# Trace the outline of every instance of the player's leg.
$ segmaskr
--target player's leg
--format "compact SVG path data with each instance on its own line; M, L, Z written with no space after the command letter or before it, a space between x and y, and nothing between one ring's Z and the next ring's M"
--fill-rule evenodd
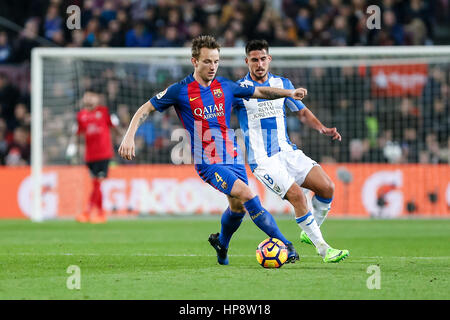
M224 247L228 248L232 236L237 230L241 224L246 212L244 207L239 199L231 197L232 196L227 195L229 206L224 212L221 217L221 230L219 234L219 241Z
M301 241L315 245L318 252L326 262L337 262L348 256L348 251L334 249L329 246L324 239L315 218L309 209L306 197L300 185L304 183L306 177L318 164L308 157L300 150L289 152L282 152L278 158L279 163L275 166L268 165L266 164L264 168L268 175L270 169L273 173L273 184L278 186L278 194L283 198L288 200L293 206L295 211L296 221L299 226L302 230L300 237Z
M232 189L230 195L240 200L245 208L249 214L253 222L264 232L270 237L276 238L280 240L287 245L292 244L281 232L274 218L262 205L259 198L242 180L238 179L234 184Z
M332 183L331 179L325 180L324 174L325 174L321 167L313 160L307 156L300 150L297 150L289 152L284 152L282 155L282 162L289 174L294 177L297 184L305 189L315 191L320 190L320 195L324 198L319 198L323 201L327 201L326 207L328 210L330 202L326 197L330 196L330 200L334 191L334 186ZM319 206L315 204L318 197L313 197L313 205L311 212L319 226L320 227L328 211L325 211L325 207L323 203ZM309 244L313 244L305 232L302 232L300 236L301 241Z
M103 209L103 195L101 189L101 185L103 181L107 176L108 174L109 160L102 160L96 162L95 170L93 173L93 201L94 205L97 209L97 214L94 216L91 215L90 220L91 223L106 223L106 215Z
M334 193L334 184L330 178L320 166L314 166L309 172L306 177L302 185L302 187L306 188L314 192L314 195L312 199L312 212L316 221L319 226L323 223L330 209Z
M295 215L296 221L299 226L306 234L311 241L317 249L319 254L323 257L325 257L327 250L330 246L324 240L320 229L313 216L309 210L307 200L302 190L298 184L294 182L289 189L285 195L284 198L290 202L293 206L295 211Z
M255 194L253 192L246 183L239 179L234 184L232 189L230 195L240 200L243 205L249 214L252 220L257 226L260 229L270 237L279 239L286 244L288 251L288 262L294 262L300 258L292 242L285 237L280 230L274 218L261 204L259 197Z
M86 165L88 168L89 172L89 176L91 180L92 186L91 194L90 194L88 203L86 207L86 209L84 209L82 213L76 216L76 221L83 223L88 222L90 219L91 213L93 209L96 205L97 190L96 169L96 163L94 162L87 162Z
M295 208L296 220L297 223L302 230L302 234L306 234L308 240L316 247L317 251L322 258L324 262L338 262L346 258L349 254L348 250L335 249L329 246L323 238L319 225L316 222L314 217L308 209L306 198L300 186L295 182L288 191L285 197Z
M210 165L206 167L197 167L198 173L203 180L209 183L215 188L228 196L238 200L249 213L252 220L259 228L269 236L279 239L289 246L293 247L292 243L286 239L279 229L271 214L264 209L261 204L258 196L255 195L248 186L245 166ZM208 240L216 250L218 255L218 262L221 264L228 264L228 259L225 260L227 247L219 241L220 234L211 234ZM229 215L225 212L224 222L227 223ZM295 251L291 249L294 255L298 256Z

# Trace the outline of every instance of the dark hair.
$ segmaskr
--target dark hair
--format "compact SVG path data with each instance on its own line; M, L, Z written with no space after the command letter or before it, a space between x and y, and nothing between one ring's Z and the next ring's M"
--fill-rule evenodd
M197 59L200 57L200 50L203 48L214 49L218 49L220 52L220 46L219 44L214 37L207 35L201 35L193 39L191 48L192 56L193 57Z
M248 55L251 51L258 50L266 50L267 54L269 51L269 45L267 41L263 39L259 40L252 40L247 43L245 49L246 55Z

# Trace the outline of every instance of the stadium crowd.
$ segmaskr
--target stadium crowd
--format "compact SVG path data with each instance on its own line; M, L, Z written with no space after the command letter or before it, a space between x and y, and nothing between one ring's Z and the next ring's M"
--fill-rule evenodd
M248 39L264 38L273 46L432 45L435 41L435 27L449 21L449 1L397 0L369 1L381 7L383 28L370 30L366 26L368 0L283 0L267 1L261 0L243 1L197 0L193 1L173 0L35 0L29 1L0 2L0 16L8 19L10 24L0 23L0 165L22 165L30 163L30 95L29 62L32 48L40 46L81 47L175 47L190 46L191 38L204 33L212 34L226 47L243 47ZM444 71L438 66L429 69L428 80L421 97L404 97L400 99L370 99L370 77L362 78L353 68L342 68L330 78L325 69L317 68L307 75L291 73L287 70L281 70L284 75L308 88L311 99L308 105L323 122L337 127L346 139L342 144L334 144L329 148L314 148L314 145L326 146L330 142L324 141L320 143L290 115L287 120L293 142L299 144L311 157L320 161L357 162L399 162L448 163L450 148L449 129L450 125L449 106L450 83L448 65L444 65ZM141 133L137 143L145 152L138 162L170 162L170 132L179 125L173 112L158 116L157 121L146 123L146 130ZM127 83L117 78L113 73L106 76L104 84L105 102L119 116L122 131L127 127L131 115L142 101L135 101ZM81 8L81 29L70 30L66 27L67 7L74 4ZM344 86L363 86L368 94L358 105L352 98L338 96ZM177 79L173 77L162 80L149 79L149 92L155 93L165 84ZM235 80L245 73L245 68L228 75ZM60 147L54 147L55 158L65 147L61 141ZM328 96L327 103L314 96ZM318 92L324 88L332 88L328 93ZM11 28L15 24L24 28L20 30ZM114 137L117 146L121 137ZM328 101L338 101L332 106ZM61 135L68 134L61 128ZM232 122L237 128L237 123L234 118Z

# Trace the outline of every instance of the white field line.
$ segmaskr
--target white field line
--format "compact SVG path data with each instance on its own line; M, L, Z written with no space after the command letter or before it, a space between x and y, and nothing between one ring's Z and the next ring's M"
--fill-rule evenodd
M45 253L23 252L15 252L13 253L0 253L0 255L19 256L132 256L155 257L209 257L216 256L213 254L163 254L141 253L130 254L108 253ZM363 259L382 259L387 258L402 259L425 260L431 260L450 259L450 256L418 257L411 256L407 257L403 256L351 256L351 257ZM230 254L229 257L254 257L254 255ZM318 257L318 255L300 255L300 257Z

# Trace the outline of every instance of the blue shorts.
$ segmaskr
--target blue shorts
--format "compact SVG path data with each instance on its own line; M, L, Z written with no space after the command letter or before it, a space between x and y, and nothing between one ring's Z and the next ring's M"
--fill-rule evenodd
M234 184L237 179L241 180L248 185L247 173L246 170L245 165L229 164L204 164L200 165L195 166L197 172L202 179L203 180L211 185L216 189L223 193L229 195Z

